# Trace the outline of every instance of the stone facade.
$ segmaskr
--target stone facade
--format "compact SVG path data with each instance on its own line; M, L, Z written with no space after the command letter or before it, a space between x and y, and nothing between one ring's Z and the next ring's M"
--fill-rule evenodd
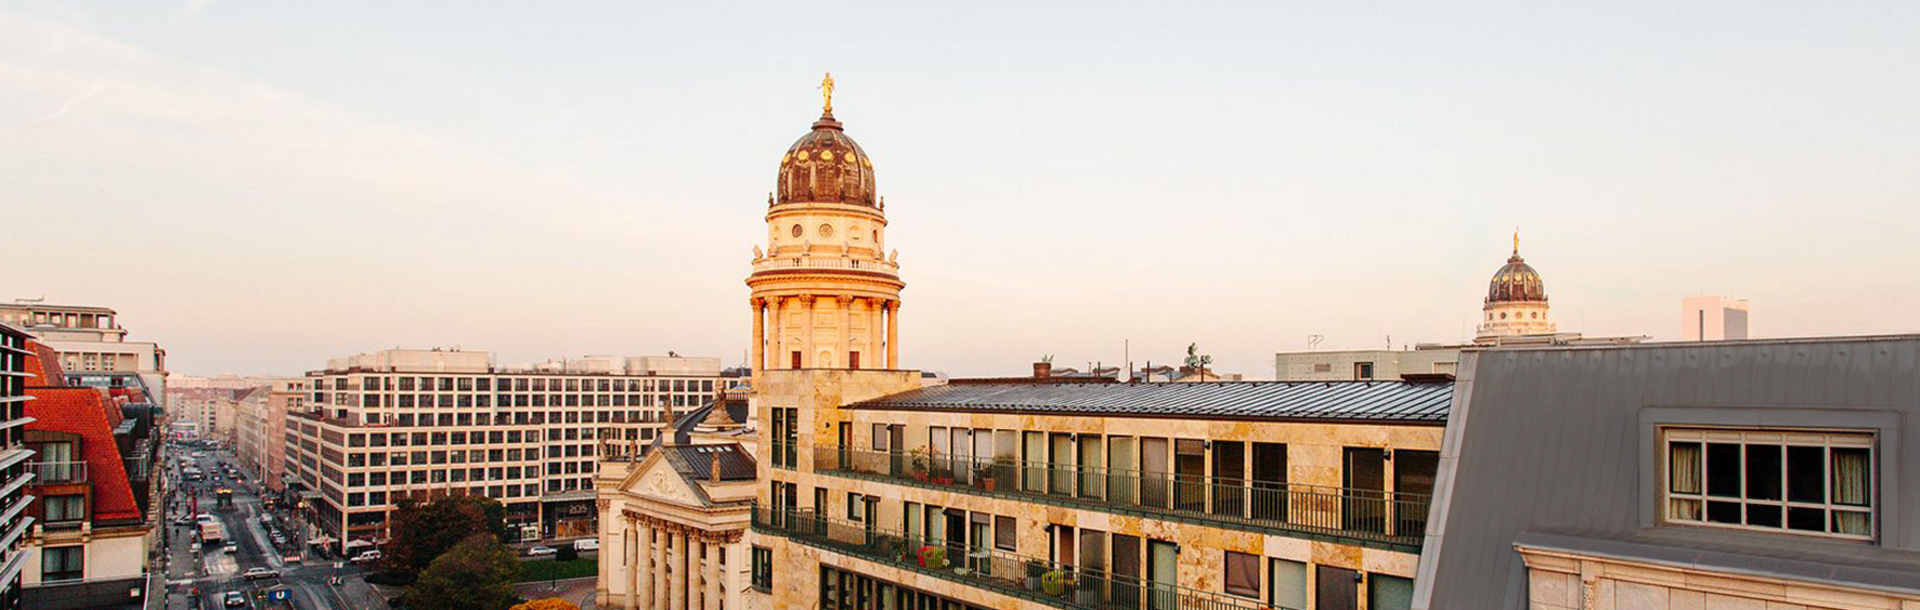
M1523 547L1517 547L1527 568L1529 608L1540 610L1920 610L1920 596L1875 592L1858 587L1842 587L1819 583L1625 559L1592 556Z

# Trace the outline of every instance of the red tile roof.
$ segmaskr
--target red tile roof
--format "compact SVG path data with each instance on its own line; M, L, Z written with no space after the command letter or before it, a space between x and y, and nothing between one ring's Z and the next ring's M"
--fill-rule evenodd
M64 387L66 378L56 351L36 341L29 341L28 345L30 353L26 359L26 372L36 376L26 381L27 387Z
M113 432L113 421L117 420L117 407L107 400L104 391L92 388L45 387L45 379L65 379L58 372L58 360L53 351L37 343L32 343L34 355L28 357L29 370L44 377L29 382L26 394L34 398L26 403L26 415L37 420L27 424L27 429L78 434L82 437L81 457L87 464L89 482L93 487L92 517L96 520L136 519L141 517ZM114 419L108 417L109 409L116 411Z

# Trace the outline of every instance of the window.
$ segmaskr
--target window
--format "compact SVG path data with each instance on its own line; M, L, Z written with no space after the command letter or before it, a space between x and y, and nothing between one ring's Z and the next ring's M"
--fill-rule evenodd
M1368 585L1368 610L1408 610L1412 607L1413 583L1412 579L1381 574L1368 574L1367 579Z
M847 496L847 509L846 511L848 520L855 522L861 522L864 514L864 502L861 495L857 493L850 492Z
M1225 570L1224 591L1230 594L1257 599L1260 597L1260 556L1250 554L1226 551L1224 566Z
M1273 596L1270 601L1271 605L1282 608L1307 608L1307 580L1305 563L1281 559L1271 559L1269 581Z
M1672 429L1666 431L1666 517L1668 521L1723 527L1805 533L1857 539L1872 539L1874 530L1873 483L1874 479L1873 436L1866 434L1789 431Z
M995 516L994 521L995 532L994 539L994 547L999 550L1012 551L1017 551L1017 522L1015 518L1004 516Z
M754 588L764 591L770 591L772 586L771 549L755 546L751 549L751 584Z
M1373 379L1374 373L1374 362L1359 362L1354 364L1354 375L1356 380L1368 380Z
M74 521L85 519L83 496L78 494L68 495L49 496L43 501L45 521L50 522Z
M42 577L43 582L70 580L77 580L84 577L83 546L71 546L69 547L50 547L43 549L42 568L43 572Z

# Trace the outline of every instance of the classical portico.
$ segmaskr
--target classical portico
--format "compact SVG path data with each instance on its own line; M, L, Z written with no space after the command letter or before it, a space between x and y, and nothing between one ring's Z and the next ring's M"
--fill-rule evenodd
M832 115L830 103L810 132L795 142L781 159L776 192L768 198L768 240L764 250L756 245L748 284L753 292L748 304L753 321L752 360L753 369L893 369L898 367L898 319L903 283L898 276L897 251L890 253L883 248L886 225L883 199L876 194L872 161Z
M603 463L598 502L602 526L597 597L598 607L632 610L714 610L743 608L749 558L745 538L754 491L754 463L751 455L737 444L656 445L639 464Z

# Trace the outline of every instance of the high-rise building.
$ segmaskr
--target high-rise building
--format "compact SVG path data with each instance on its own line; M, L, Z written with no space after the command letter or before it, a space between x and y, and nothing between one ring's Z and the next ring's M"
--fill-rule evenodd
M1722 296L1693 296L1682 299L1682 340L1694 341L1742 340L1748 338L1749 302L1743 299L1734 299Z
M326 368L308 373L311 399L305 409L289 414L284 433L286 474L328 538L345 550L384 539L387 520L397 501L451 494L484 495L505 503L509 523L524 539L584 537L595 533L594 486L596 448L635 453L639 445L652 441L666 423L707 403L721 386L718 358L593 356L528 366L494 366L491 353L471 351L394 349L330 360Z
M25 533L35 520L25 510L32 499L25 491L25 485L33 479L27 464L33 453L25 445L25 426L34 420L26 416L27 402L31 400L25 389L32 374L28 363L30 334L8 322L0 321L0 610L18 610L21 606L21 575L27 559Z

